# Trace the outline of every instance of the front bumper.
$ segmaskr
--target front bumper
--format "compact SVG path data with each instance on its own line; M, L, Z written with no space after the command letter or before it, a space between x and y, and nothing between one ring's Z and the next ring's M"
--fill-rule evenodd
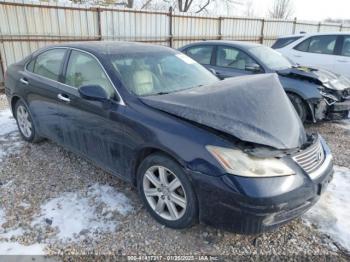
M191 173L192 180L197 194L199 205L199 218L201 222L230 231L243 234L255 234L267 231L272 230L289 221L300 216L315 204L331 180L333 175L333 168L332 161L324 161L324 164L319 168L323 171L314 179L311 179L292 159L290 165L294 165L292 169L297 170L297 174L292 176L268 178L247 178L230 175L215 177L197 173ZM327 146L324 145L326 157L330 157L330 152Z
M350 99L342 102L338 102L334 104L330 107L328 115L327 115L330 120L339 120L348 118L348 117L350 110Z

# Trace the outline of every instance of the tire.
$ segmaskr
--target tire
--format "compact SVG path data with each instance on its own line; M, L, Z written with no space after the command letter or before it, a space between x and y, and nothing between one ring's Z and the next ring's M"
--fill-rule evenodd
M308 117L307 109L304 100L297 95L288 93L288 96L294 107L300 118L303 123L307 120L307 115Z
M28 142L35 143L41 141L42 139L37 133L36 129L32 120L32 117L30 112L27 106L20 100L18 100L15 105L15 111L14 113L19 131L23 139Z
M179 164L169 157L162 154L152 154L144 159L138 169L137 177L139 194L148 211L156 221L170 228L179 229L188 228L197 222L198 214L198 206L195 194L192 188L192 186L183 169ZM166 179L161 179L161 173L163 173ZM149 178L151 173L152 175L150 180Z

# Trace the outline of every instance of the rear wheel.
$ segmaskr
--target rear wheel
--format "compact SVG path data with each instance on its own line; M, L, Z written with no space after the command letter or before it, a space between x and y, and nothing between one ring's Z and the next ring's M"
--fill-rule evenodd
M288 92L288 96L294 107L300 118L303 123L306 121L307 117L307 111L308 113L304 100L297 95L289 93Z
M167 227L179 229L189 227L195 223L197 216L197 204L194 191L182 167L176 162L167 156L159 154L154 154L147 157L141 164L138 171L138 188L142 199L147 209L156 220Z
M29 142L37 142L41 140L41 137L38 136L30 113L29 110L25 104L20 100L16 102L15 109L15 114L18 128L23 139Z

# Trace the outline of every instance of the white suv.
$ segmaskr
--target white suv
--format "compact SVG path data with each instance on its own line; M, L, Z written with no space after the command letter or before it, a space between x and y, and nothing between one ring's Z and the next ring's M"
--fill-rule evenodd
M314 67L324 68L336 73L349 77L350 77L350 32L335 32L331 33L324 33L302 34L279 37L273 45L272 48L281 53L297 64Z

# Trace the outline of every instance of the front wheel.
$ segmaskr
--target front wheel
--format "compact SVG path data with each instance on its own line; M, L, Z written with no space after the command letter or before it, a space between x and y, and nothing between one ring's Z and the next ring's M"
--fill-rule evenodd
M288 96L294 107L300 118L303 123L306 121L307 117L307 109L304 101L297 95L288 93Z
M176 162L167 156L159 154L154 154L147 157L141 164L138 171L138 188L142 199L147 209L154 218L160 223L168 227L178 229L187 228L194 224L197 218L197 203L195 195L190 182L182 167Z

